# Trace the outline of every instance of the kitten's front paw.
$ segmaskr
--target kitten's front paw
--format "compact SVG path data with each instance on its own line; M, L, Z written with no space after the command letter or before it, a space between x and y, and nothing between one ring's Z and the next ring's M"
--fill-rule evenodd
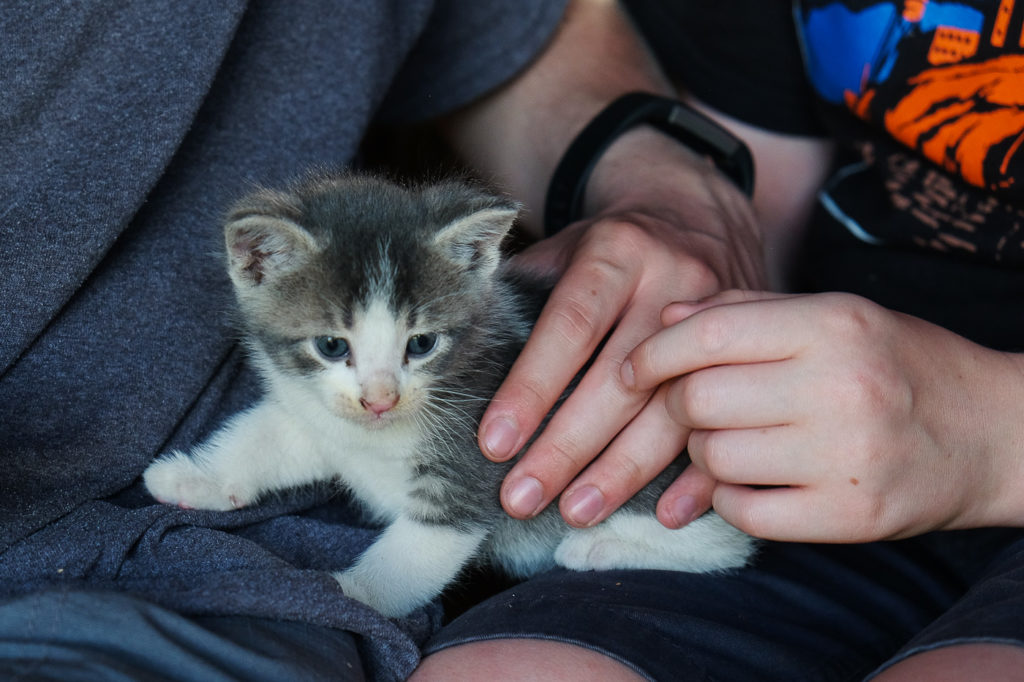
M673 570L691 572L712 572L743 567L757 548L755 540L727 523L715 513L706 514L683 528L674 530L663 527L653 515L637 515L626 512L619 512L597 526L585 529L574 529L568 532L555 551L554 557L557 564L575 570L640 569Z
M338 582L346 596L363 603L389 618L398 618L408 614L417 608L427 603L429 599L417 598L413 595L405 594L399 585L381 585L367 579L364 573L356 566L344 572L333 573L333 577Z
M198 465L192 458L178 451L155 460L146 470L142 476L149 493L160 502L166 504L173 504L185 509L231 510L245 507L255 499L255 495L244 490L239 486L219 480L212 473Z
M613 534L607 534L591 529L586 529L591 532L582 531L571 532L564 538L555 551L555 560L558 565L577 571L594 570L606 570L627 567L633 562L638 551L637 545Z

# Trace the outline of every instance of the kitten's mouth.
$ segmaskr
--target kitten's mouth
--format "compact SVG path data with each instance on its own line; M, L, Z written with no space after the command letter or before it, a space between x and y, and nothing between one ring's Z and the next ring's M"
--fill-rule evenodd
M368 428L373 429L385 428L389 426L399 419L399 416L392 411L382 412L383 413L364 412L360 419L361 423Z

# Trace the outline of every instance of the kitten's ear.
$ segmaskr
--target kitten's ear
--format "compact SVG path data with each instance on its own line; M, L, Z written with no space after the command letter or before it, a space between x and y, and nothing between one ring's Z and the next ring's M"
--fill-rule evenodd
M514 223L519 211L517 204L507 202L482 209L451 222L435 235L434 242L452 261L468 269L475 270L484 276L488 276L494 272L501 260L501 244Z
M230 218L224 228L229 273L237 288L248 288L258 286L277 277L294 271L306 263L311 255L320 250L312 235L299 225L285 218L256 214L249 214Z

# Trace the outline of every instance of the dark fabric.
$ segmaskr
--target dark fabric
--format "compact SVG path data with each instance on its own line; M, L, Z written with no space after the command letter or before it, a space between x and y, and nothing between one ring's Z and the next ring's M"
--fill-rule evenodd
M1019 40L1019 26L1024 14L1010 5L973 0L912 6L892 0L799 0L795 15L806 71L817 97L850 119L850 114L935 165L959 181L1006 202L1019 204L1024 198L1020 177L1024 172L1024 153L1020 148L1024 126L1024 47Z
M156 506L130 489L155 454L194 443L259 394L259 387L239 355L228 323L229 288L222 264L219 219L230 203L256 183L277 185L314 166L351 164L367 127L382 109L416 121L463 105L520 71L547 41L563 10L563 2L472 3L420 0L385 2L314 2L233 1L40 3L23 0L6 4L0 21L0 196L0 511L0 598L58 585L127 590L184 613L247 614L323 624L356 631L371 675L384 679L404 677L418 659L416 644L435 622L428 611L396 626L346 599L323 569L341 569L369 540L368 532L323 510L330 490L310 490L260 509L228 514L192 514Z
M186 617L121 593L52 591L25 596L0 605L0 679L39 682L354 682L367 679L351 633L303 623L244 617Z
M1024 531L970 531L934 534L899 542L848 546L767 543L751 567L715 576L658 571L551 572L509 589L461 615L431 640L426 649L428 654L458 644L497 638L540 638L574 643L605 653L655 681L700 680L727 682L853 681L861 679L958 600L1006 546L1024 552ZM1024 647L1018 622L1013 641Z
M961 600L906 644L895 657L877 670L875 674L915 653L955 644L970 643L999 643L1024 647L1021 623L1024 612L1024 544L1016 543L1008 548Z
M845 291L867 297L889 308L931 321L988 347L1012 351L1024 351L1024 316L1021 312L1024 299L1024 271L971 259L961 259L898 246L877 246L860 241L820 205L812 221L812 227L804 244L795 280L797 288L804 291ZM875 202L885 203L886 196L862 195L858 205L865 211Z
M1024 148L1024 52L1016 40L1006 40L1001 18L1015 20L995 4L982 2L930 3L914 9L892 1L802 0L795 15L808 75L835 138L852 148L872 172L840 172L826 190L825 200L836 216L862 238L881 246L934 252L940 257L991 263L1020 270L1024 264L1024 245L1018 235L1024 226ZM1016 24L1024 16L1017 10Z
M793 2L683 2L679 0L628 0L627 4L667 70L684 87L719 110L766 129L804 135L827 134L840 148L834 173L823 188L795 285L799 291L837 290L858 293L894 309L920 316L994 348L1024 349L1024 317L1019 313L1024 296L1024 207L1020 202L1024 120L1024 55L1015 40L1000 40L997 2L923 3L915 9L891 0L797 0ZM1016 8L1010 22L1019 26L1024 9Z
M624 4L669 76L684 89L720 111L763 128L787 134L822 135L826 132L820 123L813 92L804 73L790 3L779 1L732 2L665 0L624 0Z

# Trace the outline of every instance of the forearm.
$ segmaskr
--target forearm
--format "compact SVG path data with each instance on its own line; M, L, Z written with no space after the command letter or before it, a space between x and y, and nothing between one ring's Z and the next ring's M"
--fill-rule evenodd
M534 237L541 237L544 200L552 173L572 139L604 106L623 93L640 90L671 96L673 91L629 21L613 0L572 0L561 25L550 45L527 71L492 94L446 119L443 130L463 158L525 204L524 224Z
M725 115L683 93L683 99L744 141L753 156L756 174L753 208L763 235L766 264L773 289L786 290L790 282L789 273L793 265L819 192L832 166L835 145L829 138L789 135L763 129Z
M448 119L444 129L464 159L526 204L524 224L534 238L541 236L544 198L552 172L575 135L608 103L623 93L638 90L671 95L677 91L669 85L627 17L610 0L577 0L570 4L565 20L550 45L530 69L508 85ZM732 278L734 285L780 286L791 255L831 158L831 144L824 140L780 135L732 119L691 99L687 101L745 141L752 152L758 170L753 203L757 220L738 221L755 225L766 234L766 250L757 249L754 258L768 260L769 280L754 283ZM742 196L727 197L707 181L708 165L683 145L643 125L620 136L602 155L587 186L585 215L640 206L651 208L689 200L699 205L724 201L738 211L744 211Z

